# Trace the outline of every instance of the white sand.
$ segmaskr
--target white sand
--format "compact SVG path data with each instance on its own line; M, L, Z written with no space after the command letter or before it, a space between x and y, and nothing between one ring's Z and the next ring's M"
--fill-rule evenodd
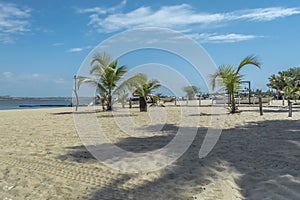
M292 199L296 200L300 198L300 109L295 107L292 119L287 117L288 113L285 109L278 107L265 108L264 116L259 116L257 107L240 107L243 113L232 115L224 115L226 120L224 124L222 135L216 145L206 158L199 159L198 154L204 137L211 118L210 107L194 107L187 118L191 122L199 121L198 133L193 143L183 156L170 165L163 169L143 174L131 174L121 173L102 164L92 157L82 145L75 128L71 108L20 110L0 111L0 135L1 139L0 164L0 199L144 199ZM120 130L113 119L112 113L104 112L97 113L98 120L110 139L121 147L136 152L145 152L162 147L168 143L176 132L180 122L180 108L169 104L166 108L152 107L148 113L140 113L137 108L132 109L128 115L123 114L124 119L130 118L139 126L146 126L150 124L153 129L147 136L149 140L134 138ZM163 121L167 124L161 132L154 129L159 127L154 119L151 125L149 113L163 112L165 117L156 119Z

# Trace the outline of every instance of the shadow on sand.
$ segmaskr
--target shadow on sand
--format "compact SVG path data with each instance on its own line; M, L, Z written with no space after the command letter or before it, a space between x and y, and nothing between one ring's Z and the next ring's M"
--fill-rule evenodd
M140 175L138 174L123 174L120 179L114 180L107 185L90 194L90 199L181 199L193 199L193 194L198 194L205 190L207 185L216 177L215 171L220 172L227 170L223 163L232 170L243 175L236 180L237 185L241 188L242 195L247 199L255 199L256 193L263 192L265 197L281 199L289 192L289 187L292 187L294 193L300 188L300 184L291 183L288 178L285 182L279 181L283 176L290 175L296 177L300 177L300 122L293 120L275 120L271 121L254 122L247 125L224 130L217 144L207 157L199 159L198 155L202 142L208 128L199 128L196 136L192 144L189 148L176 162L162 170L162 174L156 179L131 188L121 186L127 181ZM115 144L122 148L135 152L142 152L151 151L155 149L161 148L161 144L166 144L172 139L178 128L174 124L164 127L168 134L161 136L155 136L147 138L127 138ZM69 148L70 152L66 155L59 157L62 159L67 159L78 162L93 161L97 162L88 152L84 146L76 146ZM260 186L269 182L268 190ZM299 192L294 195L295 199L300 196ZM298 153L294 150L298 148ZM271 196L274 194L278 196Z

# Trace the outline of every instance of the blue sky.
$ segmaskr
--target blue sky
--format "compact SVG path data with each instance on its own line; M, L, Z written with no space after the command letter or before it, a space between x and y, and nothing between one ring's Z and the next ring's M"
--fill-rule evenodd
M85 58L94 47L104 40L116 34L129 29L147 27L161 27L179 31L202 45L217 65L226 64L232 64L237 65L245 57L252 54L258 55L263 64L261 70L250 67L244 68L245 79L251 81L254 88L266 90L266 84L270 75L289 68L300 66L299 54L300 50L300 2L296 0L279 1L259 0L248 1L228 0L222 0L202 1L198 0L184 1L165 0L159 1L148 1L144 0L138 1L129 0L125 1L100 0L94 1L73 1L69 0L61 1L56 0L48 1L31 0L23 1L12 0L8 1L0 0L0 95L25 96L72 96L73 78ZM141 59L137 63L143 64L143 55L133 59ZM130 67L136 63L127 60L126 64ZM191 77L192 84L197 85L198 81ZM193 72L186 68L188 74Z

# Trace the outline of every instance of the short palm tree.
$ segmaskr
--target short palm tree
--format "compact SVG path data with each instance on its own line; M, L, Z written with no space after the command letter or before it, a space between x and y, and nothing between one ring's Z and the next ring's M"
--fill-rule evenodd
M143 112L147 112L147 103L146 99L149 94L151 94L152 91L160 87L161 87L161 85L158 80L152 80L145 82L139 87L134 92L140 96L140 111Z
M121 90L117 93L118 101L118 102L122 104L122 108L125 108L125 104L127 99L129 95L128 91L126 90Z
M283 106L285 98L290 99L294 98L292 99L296 100L299 96L300 92L299 93L300 87L300 68L291 68L286 71L278 72L278 75L271 75L271 77L269 77L269 83L266 85L269 87L276 90L281 97L282 95L283 102Z
M217 82L223 86L228 94L230 95L231 102L230 107L230 112L232 113L236 113L237 109L235 101L234 94L238 92L240 88L241 78L242 80L243 75L240 74L240 70L246 65L253 65L259 68L260 68L261 64L255 56L249 56L247 57L241 61L237 69L235 69L233 65L221 65L216 72L216 73L210 75L211 79L212 88L214 91Z
M119 93L119 91L126 89L131 90L138 87L142 83L146 81L145 75L139 73L125 80L123 78L127 70L125 65L118 67L117 68L118 62L117 60L112 60L107 53L99 53L94 56L91 61L92 68L90 71L91 77L85 77L81 76L77 78L79 79L78 85L78 89L82 83L88 83L96 87L99 94L101 98L106 104L106 110L111 112L112 108L112 100L113 96Z
M281 72L280 71L279 75L273 75L270 77L269 78L269 83L266 85L269 87L273 89L274 89L281 94L283 93L283 90L286 85L284 75L285 77L285 74Z
M187 94L188 100L193 100L195 98L195 94L198 93L199 93L199 88L198 88L195 86L187 86L183 88L184 92Z

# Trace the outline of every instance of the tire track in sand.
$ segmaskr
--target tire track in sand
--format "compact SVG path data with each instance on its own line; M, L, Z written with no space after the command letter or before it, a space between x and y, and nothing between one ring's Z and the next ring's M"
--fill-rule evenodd
M40 160L34 159L27 159L16 157L0 157L0 164L10 165L14 167L23 168L29 170L52 175L79 182L87 184L91 186L103 186L107 184L111 178L115 179L122 178L122 175L112 171L108 168L101 166L101 168L79 166L73 163L62 162L57 160L44 159Z

